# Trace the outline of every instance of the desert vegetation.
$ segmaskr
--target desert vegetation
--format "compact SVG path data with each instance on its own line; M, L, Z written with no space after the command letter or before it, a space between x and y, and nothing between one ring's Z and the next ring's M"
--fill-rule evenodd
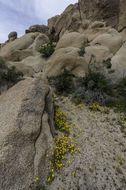
M17 82L23 77L23 73L19 71L18 72L15 66L7 67L3 58L1 56L0 59L0 87L5 86L7 86L8 89L10 87Z
M47 58L51 56L55 50L55 44L51 42L47 43L49 44L42 45L39 49L40 54L41 53L43 57Z
M115 84L111 83L113 82L103 74L99 72L91 71L90 71L83 77L76 78L71 72L66 69L64 69L64 71L60 74L56 76L48 78L50 84L56 89L56 93L60 95L62 94L63 95L72 94L72 98L75 103L78 104L82 102L89 103L89 104L94 103L92 109L96 109L99 110L98 106L95 105L98 105L112 107L116 110L124 111L126 108L126 79L124 78ZM111 65L110 60L108 60L103 64L107 65L107 69L109 67L110 69Z

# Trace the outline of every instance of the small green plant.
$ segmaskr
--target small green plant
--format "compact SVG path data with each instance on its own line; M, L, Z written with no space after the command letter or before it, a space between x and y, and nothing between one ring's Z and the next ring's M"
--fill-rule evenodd
M18 56L15 60L14 58L14 62L20 62L21 60Z
M110 108L109 107L105 107L101 106L97 103L94 103L90 105L89 108L90 110L94 111L98 111L102 113L109 114L110 110Z
M107 69L110 69L112 66L111 59L109 57L108 59L103 61L103 63Z
M109 88L109 83L105 76L99 72L93 72L91 71L88 73L83 77L79 78L79 81L80 85L90 89L92 90L96 89L94 90L100 90L106 92Z
M48 78L49 83L55 86L57 93L61 94L64 93L71 93L73 91L74 87L72 79L74 76L74 75L70 73L71 72L66 69L64 69L64 71L60 74L56 76Z
M81 102L81 98L80 97L76 97L72 99L74 100L72 101L76 104L74 105L79 105Z
M114 92L113 96L115 97L114 102L115 111L126 111L126 78L121 79L115 86L114 91Z
M107 72L110 74L111 74L115 72L115 71L116 70L112 69Z
M39 52L42 53L43 57L47 58L52 55L55 50L55 44L51 42L47 43L49 44L43 45L39 48Z
M78 52L79 56L85 57L84 56L85 52L85 48L83 47L82 46Z
M121 130L122 133L126 134L126 115L122 115L124 116L121 116L119 123L121 126L120 130Z
M3 57L0 56L0 69L5 65L5 61L4 61Z
M51 43L54 42L58 42L59 38L58 34L57 36L56 33L55 28L53 26L50 32L49 36L48 36Z
M19 71L17 71L15 66L11 66L13 67L8 68L6 72L4 77L5 77L6 80L11 82L15 82L19 79L18 78L23 76L23 73Z
M37 187L36 190L46 190L45 187L45 186L41 187Z
M119 95L124 96L126 97L126 77L122 79L121 79L117 85L116 88Z

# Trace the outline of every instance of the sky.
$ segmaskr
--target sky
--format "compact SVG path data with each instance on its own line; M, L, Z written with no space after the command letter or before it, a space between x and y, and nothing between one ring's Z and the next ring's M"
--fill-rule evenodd
M47 20L53 16L58 15L56 14L61 14L64 10L69 4L73 4L77 2L79 0L0 0L0 43L1 43L5 42L8 38L8 34L13 31L15 31L18 33L18 37L22 36L25 32L25 30L29 28L29 26L36 24L43 24L47 25Z

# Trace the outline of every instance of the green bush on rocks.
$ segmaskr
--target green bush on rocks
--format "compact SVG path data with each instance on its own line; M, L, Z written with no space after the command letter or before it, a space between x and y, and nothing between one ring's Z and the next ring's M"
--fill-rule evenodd
M49 83L55 87L57 92L60 94L67 93L72 93L72 92L74 88L73 82L72 79L74 76L74 75L70 73L71 72L66 69L64 69L64 71L60 74L56 76L48 78Z
M42 53L43 57L47 58L51 56L55 50L55 44L51 42L47 43L49 44L42 45L39 49L39 52Z
M94 90L98 90L106 92L109 88L109 83L107 79L104 75L99 72L91 72L93 71L89 72L83 77L80 77L79 80L80 86L84 86L85 87L88 89L92 90L96 89Z

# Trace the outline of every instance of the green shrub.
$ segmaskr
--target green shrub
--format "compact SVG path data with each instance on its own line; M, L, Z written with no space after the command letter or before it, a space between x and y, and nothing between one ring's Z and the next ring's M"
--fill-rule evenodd
M82 46L78 52L79 56L82 56L83 57L85 53L85 48L83 47Z
M71 72L66 69L64 69L63 73L60 74L54 77L52 77L48 78L50 84L54 85L55 87L57 92L61 94L65 92L67 93L71 93L73 91L74 87L72 79L74 76L74 75L70 73Z
M109 57L108 59L103 61L104 66L108 69L110 69L112 66L111 59Z
M126 110L126 78L122 78L124 79L121 79L118 83L113 86L112 91L112 99L108 102L108 106L113 107L114 107L115 111L121 111L125 112Z
M4 59L2 59L4 58L0 56L0 69L2 69L4 67L5 63Z
M106 92L109 88L109 83L105 76L99 72L91 72L87 73L84 77L79 78L79 81L80 85L86 87L88 89L93 90L95 90L93 89L102 91Z
M124 78L120 80L116 87L117 91L119 95L124 96L126 97L126 78Z
M49 37L50 42L58 42L59 38L58 34L57 36L56 33L55 28L53 26L52 28L48 37Z
M43 45L39 48L39 52L42 53L43 57L47 58L48 57L52 55L55 50L55 46L54 43L50 42L48 43L49 44Z
M21 61L20 57L16 57L18 58L14 59L14 62L17 62Z
M5 74L5 79L8 81L12 82L16 82L18 79L18 78L23 76L23 73L19 71L17 71L15 66L11 66L13 67L8 68L6 73Z

